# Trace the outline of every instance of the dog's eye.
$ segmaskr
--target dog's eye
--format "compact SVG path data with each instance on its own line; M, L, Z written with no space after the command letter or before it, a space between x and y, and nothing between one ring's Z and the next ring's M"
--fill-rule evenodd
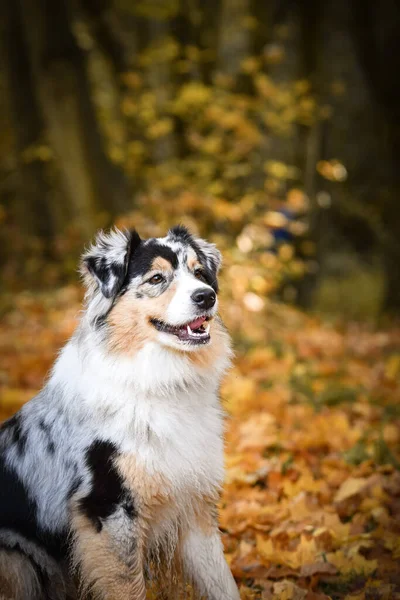
M160 274L155 274L155 275L151 277L148 281L148 283L153 284L158 284L164 281L165 280L163 276Z
M205 277L203 272L202 269L198 268L197 267L194 272L195 277L200 280L205 281Z

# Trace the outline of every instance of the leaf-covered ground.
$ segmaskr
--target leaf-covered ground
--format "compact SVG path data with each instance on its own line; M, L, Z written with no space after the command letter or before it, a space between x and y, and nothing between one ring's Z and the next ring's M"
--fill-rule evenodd
M266 301L261 311L247 296L247 309L227 304L224 318L237 339L235 364L221 391L227 411L226 481L221 504L220 521L227 558L241 589L242 598L310 600L338 599L367 600L400 598L400 327L377 331L354 323L335 327L284 306L278 306ZM38 390L59 349L74 329L79 312L80 291L72 286L51 294L37 296L21 295L12 299L16 308L5 315L0 326L0 419L6 418Z

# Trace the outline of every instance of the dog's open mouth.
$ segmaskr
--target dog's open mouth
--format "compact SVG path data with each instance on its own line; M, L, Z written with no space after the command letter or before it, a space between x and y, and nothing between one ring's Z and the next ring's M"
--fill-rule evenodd
M209 324L210 317L202 316L192 321L180 326L172 326L158 319L151 319L151 322L156 329L161 332L175 335L180 341L187 342L194 344L202 344L207 343L210 339L210 322Z

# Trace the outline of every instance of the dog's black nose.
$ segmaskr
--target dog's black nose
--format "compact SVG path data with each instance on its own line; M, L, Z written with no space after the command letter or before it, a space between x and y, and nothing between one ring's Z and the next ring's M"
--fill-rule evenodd
M192 294L191 298L196 305L200 308L209 309L213 307L216 301L216 296L215 292L211 289L205 288L197 290Z

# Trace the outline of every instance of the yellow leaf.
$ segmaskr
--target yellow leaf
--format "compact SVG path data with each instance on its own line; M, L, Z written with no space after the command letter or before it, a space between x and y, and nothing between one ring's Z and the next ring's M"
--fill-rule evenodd
M385 373L388 378L391 379L395 380L398 376L400 373L400 354L398 353L397 353L390 356L386 363L385 369Z
M328 561L337 567L341 574L362 573L368 575L372 574L376 569L378 564L378 560L367 560L357 552L353 554L352 549L347 549L327 554L326 557Z
M167 118L162 118L150 125L147 131L147 134L150 139L156 139L160 137L164 136L170 133L173 128L173 124L171 119Z
M400 559L400 538L398 534L396 533L386 532L384 542L384 546L391 551L394 559Z
M329 161L319 161L317 164L317 171L326 179L333 181L337 181L341 182L347 180L347 170L345 166L337 160L333 160Z
M324 485L323 480L316 480L309 471L307 471L303 474L302 474L298 480L294 482L287 480L284 483L283 490L286 496L289 498L296 496L299 492L305 491L313 493L317 493L320 492Z
M297 177L299 173L297 168L293 166L289 166L282 162L269 160L264 164L264 168L265 172L274 177L278 179L292 179Z
M366 479L362 478L358 478L350 477L349 479L345 480L334 497L334 502L338 503L359 493L366 487L367 483Z
M249 401L256 393L256 384L251 378L243 376L236 372L231 372L229 377L222 386L222 396L225 401L225 405L229 412L236 414L242 412Z
M302 535L300 542L295 550L291 551L287 551L275 548L271 539L270 538L266 539L261 536L257 536L257 549L261 556L263 558L269 562L284 564L294 569L299 568L306 564L313 563L318 559L319 551L313 538L309 539Z

